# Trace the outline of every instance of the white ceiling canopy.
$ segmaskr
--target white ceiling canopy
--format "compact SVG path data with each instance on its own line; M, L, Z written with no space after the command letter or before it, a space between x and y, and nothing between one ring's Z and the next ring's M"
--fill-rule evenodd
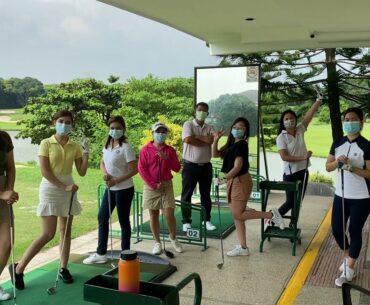
M370 0L362 0L347 1L341 0L313 0L309 1L299 0L171 0L98 0L100 1L147 18L157 21L201 39L208 44L212 55L220 55L266 51L313 48L362 47L370 47Z

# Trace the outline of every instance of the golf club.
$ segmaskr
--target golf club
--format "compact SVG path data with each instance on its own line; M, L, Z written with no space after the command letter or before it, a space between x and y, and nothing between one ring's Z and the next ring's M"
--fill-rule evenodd
M66 233L68 229L69 222L73 200L75 193L76 192L71 192L71 196L70 201L68 213L64 234L64 235L60 254L61 256L64 250L65 241L66 237ZM61 257L59 260L59 264L57 272L56 279L54 286L47 288L47 292L50 296L51 295L55 294L58 284L59 279L59 275L61 267Z
M346 232L345 225L345 217L344 198L344 171L342 167L341 170L341 182L342 200L342 216L343 234L343 256L344 270L344 274L346 278L346 268L345 249L345 230Z
M165 241L164 231L163 230L164 226L163 211L164 211L163 206L163 194L161 189L160 191L161 195L160 196L160 203L161 213L162 231L163 249L163 250L165 254L168 258L174 258L174 254L170 251L166 250ZM159 180L160 184L162 182L161 171L161 160L159 156L158 160L159 172Z
M216 197L218 209L219 223L219 227L221 231L221 221L220 204L219 187L219 186L217 183L215 186L216 193ZM221 270L224 264L224 254L223 239L221 233L220 234L220 240L221 246L222 262L218 264L217 263L217 268Z
M301 206L304 198L305 192L305 189L306 191L305 187L307 179L308 173L309 158L307 158L306 163L304 176L303 181L301 195L300 202Z
M111 187L107 186L107 195L108 199L109 217L109 225L110 237L110 241L111 259L111 267L114 268L116 267L114 263L113 262L113 245L112 228L112 224L111 215L112 211L111 206L111 197L110 188Z
M13 207L11 203L8 203L9 211L10 230L11 246L11 256L12 270L12 274L15 275L15 268L14 249L14 218ZM15 284L13 284L13 296L14 304L16 305L16 291ZM15 283L15 279L14 277L12 282Z

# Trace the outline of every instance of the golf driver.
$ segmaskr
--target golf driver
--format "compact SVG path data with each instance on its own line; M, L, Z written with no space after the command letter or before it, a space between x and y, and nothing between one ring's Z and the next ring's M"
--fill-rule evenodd
M15 268L14 249L14 218L13 207L11 203L8 203L9 211L10 230L11 246L11 256L12 270L12 274L15 275ZM16 305L16 291L15 284L13 284L13 296L14 304ZM13 278L13 283L15 283L15 278Z
M163 249L163 250L165 254L168 258L174 258L174 254L170 251L166 250L165 241L165 237L163 229L162 230ZM159 191L161 192L160 199L161 217L162 228L164 228L164 223L163 210L164 212L163 205L163 195L162 190ZM161 171L161 160L159 156L158 160L159 172L159 180L160 184L162 182Z
M71 192L71 196L70 201L68 213L64 234L60 255L62 255L64 248L67 230L68 230L69 220L70 218L72 205L75 192ZM50 296L51 295L55 294L58 284L59 279L59 275L61 267L61 257L59 260L59 264L57 272L56 279L54 286L47 288L47 292Z
M114 263L113 262L113 245L112 228L112 224L111 215L112 211L111 206L111 197L110 188L111 187L107 186L107 195L108 199L109 217L109 225L110 237L110 241L111 259L111 267L114 268L116 267Z
M219 188L219 184L217 184L215 185L216 195L218 209L219 223L219 227L221 231L221 220L220 205ZM222 262L218 264L217 263L217 268L221 270L224 264L224 254L223 239L220 232L220 240L221 246Z

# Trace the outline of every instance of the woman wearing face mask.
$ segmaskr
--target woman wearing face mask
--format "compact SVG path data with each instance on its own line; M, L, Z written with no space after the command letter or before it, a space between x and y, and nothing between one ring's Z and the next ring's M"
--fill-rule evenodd
M235 225L239 242L233 250L227 252L227 256L240 256L249 255L249 250L247 246L245 221L251 219L272 219L282 230L284 227L284 222L276 208L269 212L263 212L248 208L247 205L252 189L252 180L249 171L249 162L248 158L249 150L248 146L249 130L249 123L247 119L240 117L235 120L231 126L231 130L226 143L221 149L217 149L219 140L223 134L221 131L214 134L214 141L212 147L212 153L213 157L220 157L224 160L221 171L224 173L227 180L227 196L230 209Z
M79 176L83 176L87 173L88 159L88 152L83 152L80 145L70 139L69 134L71 133L73 124L73 116L71 112L66 110L61 110L54 115L53 119L53 123L55 130L55 134L49 138L42 140L38 154L41 172L43 177L40 185L39 194L39 204L37 210L37 215L40 216L42 223L42 231L40 236L33 241L19 262L15 264L15 275L12 274L12 266L9 266L9 272L16 288L21 290L25 288L23 277L23 273L27 265L32 259L49 241L53 239L56 232L58 219L59 219L60 235L60 250L63 243L64 236L66 237L63 251L60 255L61 265L59 276L65 283L72 283L74 279L67 268L69 256L71 239L71 228L74 215L78 215L81 211L81 207L76 194L74 194L71 211L67 227L67 219L72 192L76 193L79 187L74 182L72 176L72 168L74 163Z
M144 208L149 209L151 230L155 240L155 242L152 253L158 255L162 253L162 246L160 240L160 233L159 212L160 208L166 219L168 227L170 241L175 251L180 253L183 251L181 243L176 238L176 220L174 216L175 202L172 180L173 177L171 171L179 172L181 168L175 149L165 143L168 131L167 125L157 122L152 127L153 140L143 146L140 151L138 167L139 173L144 181L143 192L143 198Z
M130 249L131 230L130 219L130 213L132 201L134 194L134 186L132 177L137 174L137 163L135 154L125 135L126 127L125 122L122 116L113 116L108 121L109 131L107 140L103 150L103 157L100 164L100 168L103 173L103 178L109 190L105 191L98 215L99 226L98 233L98 246L96 252L92 254L83 261L84 264L106 263L108 259L106 255L109 229L109 211L113 212L114 208L117 207L117 212L121 230L121 251ZM111 208L109 208L108 191L110 191L111 204Z
M336 286L342 286L343 282L351 281L355 276L355 262L359 256L362 245L362 230L365 222L370 212L370 142L360 134L364 123L364 118L362 110L358 108L349 108L344 112L343 119L344 119L343 126L344 131L347 135L343 138L338 140L333 143L326 163L326 170L330 172L339 168L341 172L337 180L332 212L332 229L333 235L338 245L346 254L345 261L339 268L341 275L335 281ZM348 226L349 238L346 233ZM343 220L346 224L343 228Z
M319 96L310 108L304 117L303 122L297 125L297 116L293 110L287 110L282 113L280 119L280 125L278 135L276 142L278 151L283 162L283 168L284 172L283 177L283 181L295 182L300 180L303 184L305 171L307 176L305 182L303 192L305 192L308 179L308 173L309 159L313 153L307 150L304 138L304 134L306 131L311 120L321 104L322 100L322 96ZM286 201L278 209L280 214L284 215L293 208L294 200L294 192L286 192Z

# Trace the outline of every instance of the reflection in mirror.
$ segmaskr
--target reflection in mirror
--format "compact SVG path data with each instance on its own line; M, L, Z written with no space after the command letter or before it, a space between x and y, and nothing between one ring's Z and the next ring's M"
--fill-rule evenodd
M250 124L249 152L250 172L255 174L259 174L259 144L258 146L259 138L259 83L260 79L259 66L236 66L232 67L203 67L195 68L196 96L196 103L203 102L209 104L209 115L206 122L214 126L216 131L223 130L225 135L220 141L220 146L226 142L226 137L230 132L230 128L233 121L238 117L243 117L247 118Z

